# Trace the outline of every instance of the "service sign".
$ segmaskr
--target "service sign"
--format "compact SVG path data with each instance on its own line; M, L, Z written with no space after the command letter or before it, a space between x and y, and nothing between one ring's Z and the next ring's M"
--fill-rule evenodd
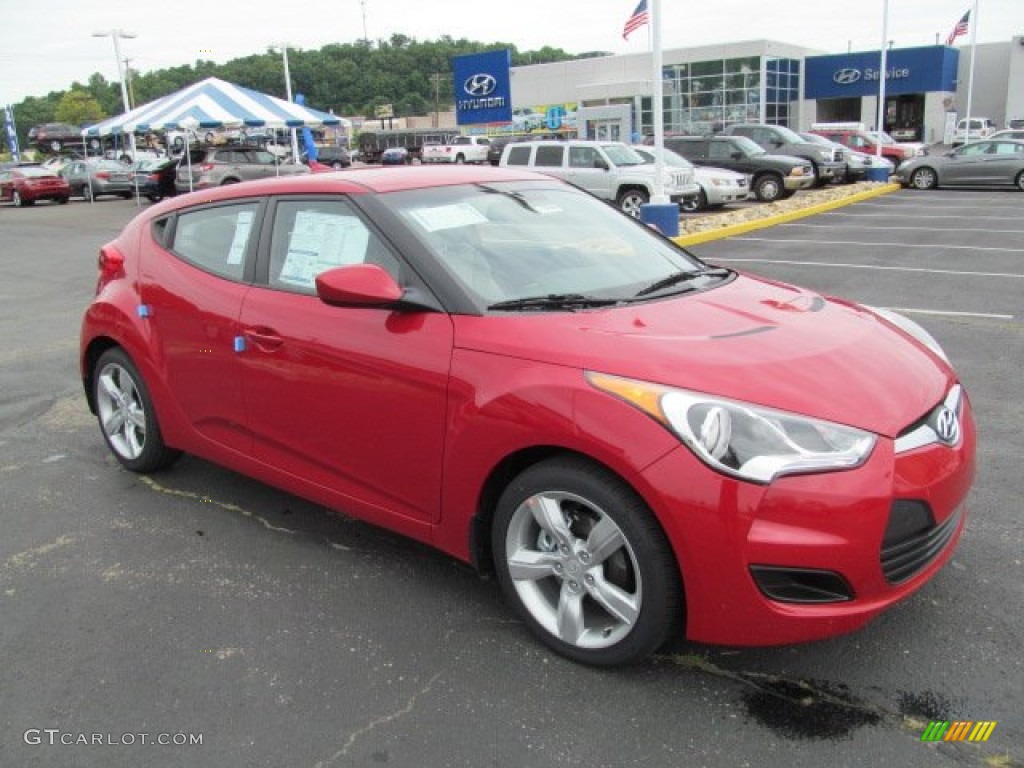
M456 122L460 126L486 123L507 122L512 119L510 84L510 52L506 49L497 51L453 57Z
M880 64L880 52L870 52L806 57L804 97L810 99L845 98L877 95L882 75ZM930 46L919 48L888 51L885 76L887 94L891 95L954 91L958 59L958 50L944 46Z

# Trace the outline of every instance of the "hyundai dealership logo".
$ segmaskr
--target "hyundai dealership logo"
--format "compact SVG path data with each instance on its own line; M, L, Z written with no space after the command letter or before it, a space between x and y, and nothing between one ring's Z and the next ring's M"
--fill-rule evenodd
M497 87L497 79L491 75L484 73L478 73L466 79L463 87L465 92L472 96L479 98L486 97L495 91Z
M838 70L834 73L832 78L835 83L842 85L849 85L858 82L862 76L861 70L854 68L844 68Z

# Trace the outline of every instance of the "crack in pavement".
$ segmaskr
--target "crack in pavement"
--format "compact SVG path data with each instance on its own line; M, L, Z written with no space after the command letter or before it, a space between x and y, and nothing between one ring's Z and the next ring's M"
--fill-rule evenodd
M212 504L230 512L234 512L259 522L266 528L273 531L291 534L296 534L294 530L274 525L263 517L232 503L222 502L205 495L190 491L169 488L158 483L149 477L142 476L138 479L152 490L162 494L184 498Z
M381 725L385 725L411 712L414 708L418 698L428 693L442 674L438 672L429 680L425 686L411 696L402 708L392 713L376 719L352 733L342 748L325 761L318 761L313 768L326 768L340 758L345 756L358 739Z

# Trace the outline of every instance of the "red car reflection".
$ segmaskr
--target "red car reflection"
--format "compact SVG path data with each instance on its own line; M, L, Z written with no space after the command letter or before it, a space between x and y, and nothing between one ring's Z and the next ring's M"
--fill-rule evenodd
M853 630L924 585L949 558L966 521L965 500L974 475L975 429L968 396L935 340L907 319L706 264L651 230L574 187L540 175L485 167L411 167L258 181L176 198L145 211L100 252L97 293L82 322L81 371L88 400L114 457L132 471L147 472L171 465L183 450L430 544L496 575L511 604L541 640L569 658L601 666L639 661L676 633L704 642L745 645L801 642Z

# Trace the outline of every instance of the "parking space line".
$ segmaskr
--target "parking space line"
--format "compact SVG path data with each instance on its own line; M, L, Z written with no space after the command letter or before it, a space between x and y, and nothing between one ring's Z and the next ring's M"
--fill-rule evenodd
M990 234L1024 234L1024 229L1008 229L1004 230L987 228L975 228L975 229L959 227L947 228L929 227L873 225L874 230L926 231L931 232L955 232L959 233L972 232L984 232ZM840 229L846 227L863 227L859 224L833 224L788 223L780 225L780 227L800 227L816 229Z
M964 271L924 268L827 262L749 258L720 258L715 257L706 259L713 264L738 263L779 264L790 266L815 266L820 267L902 272L977 277L992 277L1024 279L1024 274L974 271ZM812 241L797 241L810 244L821 245Z
M939 316L966 317L971 317L989 319L997 319L1010 320L1014 319L1014 315L1008 314L986 313L967 312L898 307L885 307L888 309L902 313L909 314L915 314Z
M973 221L978 220L994 220L1005 221L1007 216L984 216L972 214L959 215L954 213L931 215L914 213L914 219L968 219ZM836 212L821 215L832 217L863 218L905 218L906 211L896 212L891 210L887 213L842 213ZM992 206L985 206L986 211L992 210ZM1013 208L1012 210L1019 213L1020 208ZM963 211L963 208L957 208L958 211Z
M733 241L802 244L821 246L829 245L836 246L860 246L906 248L925 248L933 250L961 250L993 252L1024 253L1024 248L1012 248L986 247L969 245L921 244L857 241L841 241L831 240L825 241L790 239L742 237L732 237ZM1024 275L1013 275L1017 277L1024 277Z

